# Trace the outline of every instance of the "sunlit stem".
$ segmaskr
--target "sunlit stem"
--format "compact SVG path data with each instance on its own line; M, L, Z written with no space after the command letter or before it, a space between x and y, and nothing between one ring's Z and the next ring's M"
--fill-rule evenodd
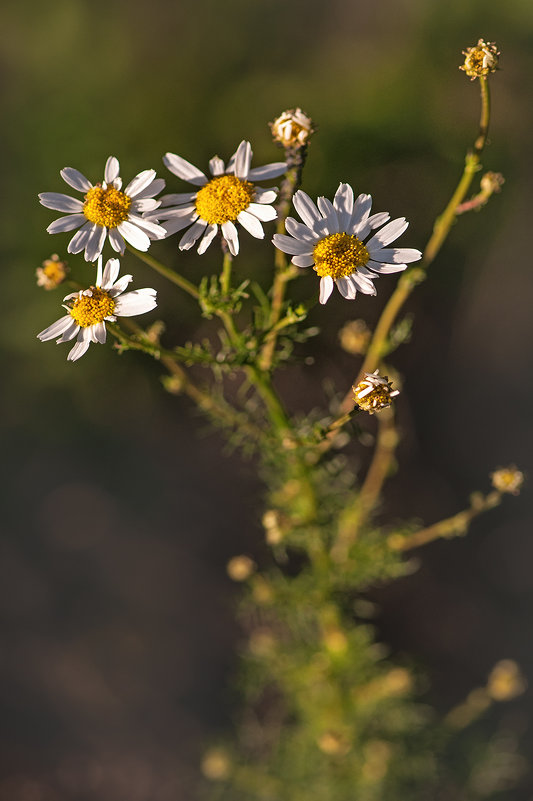
M128 250L167 279L182 289L195 299L199 299L199 292L196 286L171 268L168 267L149 254L138 250L133 247L128 245Z

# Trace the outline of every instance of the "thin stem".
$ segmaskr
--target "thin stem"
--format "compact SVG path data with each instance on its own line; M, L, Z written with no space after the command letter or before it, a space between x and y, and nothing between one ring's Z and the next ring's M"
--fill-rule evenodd
M401 551L410 550L421 546L440 538L451 538L465 535L472 520L481 513L492 509L500 504L502 499L502 493L495 490L485 496L474 494L470 508L410 535L392 534L388 539L388 544L394 550Z
M226 295L229 293L231 286L231 277L233 258L228 249L223 247L223 264L221 276L221 287L222 293ZM221 241L225 244L225 240Z
M281 316L287 283L297 275L297 268L289 264L287 257L283 252L275 248L274 258L275 274L272 289L272 299L269 322L270 334L265 341L259 360L259 364L262 370L269 370L271 367L277 340L277 325ZM277 207L278 219L276 230L278 234L285 234L285 221L289 213L292 199L301 182L301 177L306 155L306 147L296 149L292 148L286 149L287 161L291 165L281 186L279 200Z
M457 209L464 200L475 174L480 169L480 158L487 141L490 116L490 98L487 78L480 78L481 107L479 131L472 150L467 153L463 173L457 186L443 213L436 220L432 234L425 248L421 264L402 276L384 308L376 328L357 380L361 379L363 372L373 372L378 366L387 346L388 335L401 308L413 290L425 277L426 271L436 257L445 241L457 216ZM343 402L343 409L350 408L351 400L348 395Z
M168 267L147 253L140 251L133 247L128 245L128 250L159 273L186 292L195 299L199 299L199 292L197 287L192 283L171 268Z

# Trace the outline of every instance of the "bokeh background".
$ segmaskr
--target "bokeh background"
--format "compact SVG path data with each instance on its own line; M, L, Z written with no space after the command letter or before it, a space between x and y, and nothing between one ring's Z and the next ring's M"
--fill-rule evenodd
M0 16L2 210L0 243L3 281L0 348L3 356L0 424L3 473L0 554L0 801L187 801L194 798L204 746L231 729L237 702L231 683L240 641L232 610L238 591L224 574L228 558L243 551L268 564L259 524L262 492L252 467L226 451L186 399L166 396L159 382L161 370L140 355L93 346L80 363L66 363L67 346L39 343L34 335L60 316L59 297L35 287L35 268L53 252L65 255L68 235L49 236L44 229L56 215L36 203L38 191L65 191L58 170L69 164L99 181L107 155L117 155L126 181L148 166L163 169L160 156L169 149L202 166L212 154L228 157L243 137L252 140L256 165L279 158L266 124L285 108L300 104L320 127L311 147L303 188L329 197L342 179L373 195L375 207L412 221L404 245L422 247L461 170L462 157L478 126L478 91L457 68L462 50L482 36L502 48L502 69L492 80L494 112L485 167L505 173L505 188L482 213L461 218L427 280L408 304L416 319L412 340L394 360L404 376L404 391L398 404L403 437L399 469L389 486L382 519L419 519L431 523L464 507L471 489L487 489L490 469L514 461L527 472L531 450L533 283L530 252L533 19L532 0L306 0L195 0L105 0L4 0ZM380 605L379 639L428 670L428 700L443 711L460 701L502 657L517 659L532 684L533 539L530 488L475 524L466 540L436 543L420 552L419 573L372 593ZM325 399L324 380L345 390L359 365L338 348L337 333L342 322L360 315L372 323L394 284L384 278L377 298L347 303L337 295L311 319L323 329L313 366L296 366L279 378L293 411L308 410ZM127 260L139 286L157 286L170 343L202 337L207 329L192 302L143 266ZM522 752L531 755L532 696L527 693L488 721L520 735ZM155 255L179 266L191 280L218 269L217 253L178 255L174 240L152 246ZM268 280L270 248L243 235L238 272ZM293 291L305 298L317 289L312 272L303 274ZM82 281L92 277L91 268L72 256L72 273ZM530 776L510 798L525 801L533 794ZM183 190L168 176L170 191Z

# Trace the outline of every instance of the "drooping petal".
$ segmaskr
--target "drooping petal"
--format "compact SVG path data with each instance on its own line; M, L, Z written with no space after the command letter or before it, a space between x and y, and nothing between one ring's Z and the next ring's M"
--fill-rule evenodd
M93 229L90 233L86 244L84 257L87 262L94 262L101 254L107 233L107 228L95 224Z
M94 227L94 223L88 222L72 237L68 245L67 250L70 253L76 254L84 250L90 235Z
M125 250L126 244L122 236L119 231L115 228L109 230L109 241L113 249L117 252L123 254Z
M39 200L41 204L47 208L63 212L78 213L83 211L83 202L77 199L61 193L49 192L39 193Z
M347 280L351 281L355 286L358 290L364 294L373 295L377 294L375 287L370 278L364 275L357 269Z
M91 333L89 328L80 329L76 343L67 356L67 361L75 361L85 354L89 347L91 342Z
M176 154L170 153L166 153L163 159L165 166L173 173L177 176L195 185L203 186L208 180L204 173L202 172L192 164Z
M101 344L105 344L106 340L106 327L104 322L100 322L91 326L94 339L97 343Z
M320 304L324 305L329 298L333 290L334 284L333 280L331 276L323 276L320 281L319 296L319 300Z
M60 174L63 179L68 185L77 190L84 193L93 187L91 183L80 171L70 167L66 167L61 170Z
M65 329L61 337L57 340L57 344L63 343L71 340L75 337L79 330L79 326L72 317L70 326Z
M395 264L383 263L373 260L369 260L366 266L375 272L383 275L387 274L391 274L405 270L407 268L407 264Z
M37 335L37 338L42 341L48 341L54 339L62 334L70 325L73 320L70 314L68 314L60 318Z
M357 287L355 283L347 277L339 278L335 282L340 293L345 299L351 300L355 299L357 292Z
M138 227L127 221L123 221L118 227L118 230L127 242L134 247L144 252L148 250L150 246L150 240L147 234Z
M264 230L258 218L246 211L241 211L237 218L240 223L250 234L256 238L263 239L264 237Z
M237 256L239 251L239 243L238 234L237 230L235 226L231 221L226 221L228 222L223 223L221 227L222 233L228 245L230 251L233 256Z
M179 245L179 250L189 250L203 234L208 223L202 219L198 219L185 233L180 240Z
M48 233L53 234L72 230L79 227L87 222L86 217L82 214L70 214L68 215L57 219L50 224L46 229Z
M201 256L205 252L218 232L218 224L212 224L208 225L203 236L197 251Z

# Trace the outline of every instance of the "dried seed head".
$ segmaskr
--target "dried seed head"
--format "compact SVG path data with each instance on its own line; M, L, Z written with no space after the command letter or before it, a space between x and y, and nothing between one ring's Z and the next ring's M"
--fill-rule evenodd
M312 119L299 108L285 111L269 125L271 129L274 141L281 143L285 147L303 147L315 130Z
M352 387L354 394L354 401L360 408L372 414L390 406L392 398L399 394L399 390L393 390L392 385L387 376L379 376L377 370L373 373L364 373L365 378L356 385Z
M465 56L464 64L459 67L463 71L473 80L477 78L484 77L493 72L498 68L499 57L500 53L495 43L485 42L481 37L477 44L462 51Z

